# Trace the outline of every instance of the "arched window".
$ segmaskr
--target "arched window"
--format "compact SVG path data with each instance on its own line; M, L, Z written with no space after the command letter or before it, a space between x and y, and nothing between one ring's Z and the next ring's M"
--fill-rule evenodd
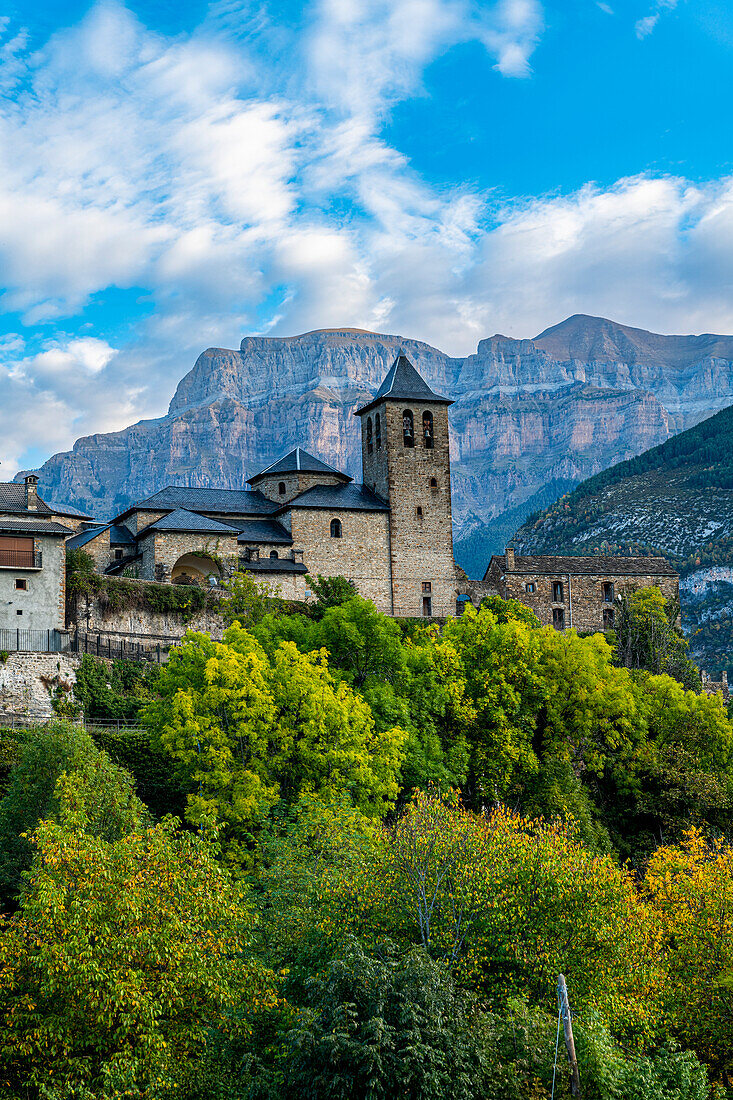
M272 550L269 555L270 559L279 559L279 556L277 551L276 550Z
M403 443L405 447L414 447L414 421L412 411L408 409L403 411Z
M381 421L380 414L377 412L375 422L376 446L376 450L380 450L382 445L381 436Z
M433 416L431 412L427 411L423 413L423 440L425 448L432 449L434 444L433 441Z
M367 451L370 455L373 451L372 432L372 418L368 416L366 429Z
M286 491L286 487L285 482L280 481L282 482L279 482L278 490L280 495L285 495Z
M430 481L430 488L433 489L437 489L438 487L438 483L436 478L431 476Z
M332 519L330 526L330 536L333 538L342 538L342 525L340 519Z

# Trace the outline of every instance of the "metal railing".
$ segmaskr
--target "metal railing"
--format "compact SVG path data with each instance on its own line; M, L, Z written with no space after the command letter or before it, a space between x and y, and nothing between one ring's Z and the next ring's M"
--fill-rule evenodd
M38 551L17 549L0 550L0 568L33 569L42 569L42 552Z
M108 659L120 659L161 664L167 661L169 648L181 640L177 637L147 644L122 637L115 637L98 633L88 633L77 631L71 637L68 648L71 653L85 653Z
M11 652L61 652L68 643L68 635L64 632L54 629L45 630L12 628L0 628L0 651Z

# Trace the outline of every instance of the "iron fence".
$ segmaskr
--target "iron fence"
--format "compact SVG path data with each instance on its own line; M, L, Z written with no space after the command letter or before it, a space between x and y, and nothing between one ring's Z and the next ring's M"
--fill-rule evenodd
M88 653L92 655L109 659L121 659L162 664L167 661L169 648L181 640L173 637L153 643L147 643L122 637L115 637L98 633L76 632L72 635L68 648L71 653Z
M25 651L34 652L61 652L67 644L69 638L65 633L55 629L46 630L11 628L0 628L0 651L11 652Z

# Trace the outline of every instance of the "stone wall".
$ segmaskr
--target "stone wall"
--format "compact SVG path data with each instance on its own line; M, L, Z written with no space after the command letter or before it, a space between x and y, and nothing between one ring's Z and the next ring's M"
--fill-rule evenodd
M95 571L102 574L111 562L110 531L106 527L99 535L85 543L81 550L93 559Z
M47 718L52 716L51 693L55 686L73 687L80 658L63 654L18 652L10 654L5 662L0 664L0 721L3 714L27 715L31 717Z
M239 554L236 531L230 536L161 532L152 532L139 543L143 556L140 566L140 577L145 580L165 583L170 581L173 568L182 556L206 552L213 554L223 563L225 575L237 569ZM212 572L218 571L212 560Z
M132 641L153 642L182 637L189 630L210 634L216 640L221 640L224 628L222 617L211 609L205 609L187 620L181 613L151 611L144 608L132 608L116 612L112 615L104 612L98 599L79 596L70 618L69 625L71 630L77 628L83 632L125 637Z
M291 513L291 520L294 549L304 549L304 562L311 574L321 574L325 576L343 576L353 581L362 596L372 600L380 611L391 614L391 600L389 546L389 515L385 512L366 512L356 511L294 508ZM329 532L332 518L340 519L342 526L342 538L332 538Z
M403 404L384 402L369 412L374 425L379 412L381 424L382 446L378 451L375 440L372 453L367 449L367 416L362 416L362 445L365 483L390 503L391 561L394 613L398 616L422 616L424 597L431 599L431 614L440 617L454 615L456 611L456 576L453 558L449 440L447 406L440 404L415 403L411 408L414 421L414 447L405 447L403 437ZM428 411L433 417L433 448L426 448L423 443L422 417Z
M505 569L502 558L495 558L487 576L489 590L504 598L517 600L533 610L543 625L553 625L555 609L562 611L564 627L583 631L600 631L611 627L618 608L616 597L623 592L630 592L640 588L654 586L659 587L666 598L676 600L679 596L678 578L674 576L647 574L566 573L544 574L516 573ZM604 584L613 585L610 601L605 598ZM554 598L553 586L556 582L562 586L558 599ZM609 614L604 624L604 610Z
M286 503L293 499L296 495L316 485L327 485L336 486L344 484L343 478L325 473L310 473L301 471L284 474L276 474L268 475L257 482L253 487L269 499L281 503ZM280 493L280 484L285 485L285 493Z

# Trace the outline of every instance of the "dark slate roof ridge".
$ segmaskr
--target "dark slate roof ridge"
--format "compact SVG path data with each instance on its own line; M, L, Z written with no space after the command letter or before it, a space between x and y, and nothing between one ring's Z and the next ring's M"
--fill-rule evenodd
M390 511L389 505L380 497L362 484L351 483L339 486L313 486L303 491L289 502L281 506L278 514L282 514L292 508L312 508L338 510L369 511Z
M51 509L42 498L38 495L38 508L34 510L28 510L26 504L26 487L24 482L0 482L0 514L4 511L21 512L32 516L38 514L51 514Z
M110 524L110 542L119 545L134 545L135 540L132 534L126 525Z
M152 530L163 531L174 531L198 533L221 533L233 535L238 534L237 529L231 526L183 508L178 508L150 524L145 529L139 533L138 538L143 536L143 534Z
M677 570L662 556L586 555L565 556L561 555L515 555L514 568L506 570L505 555L493 555L492 560L496 559L507 572L514 573L573 573L596 574L605 573L645 575L655 574L664 575L678 575Z
M238 521L235 526L239 532L238 541L244 543L269 543L279 545L292 545L293 541L292 536L281 523L274 519L267 518L260 520Z
M349 481L353 479L311 454L302 447L298 446L264 469L249 478L247 483L252 484L267 474L300 472L323 473L339 476Z
M271 514L279 509L279 505L267 498L257 490L239 490L174 486L167 486L148 497L133 504L114 517L113 523L119 523L127 516L137 511L173 511L180 508L196 513L215 512L246 515Z
M66 545L68 549L77 549L82 547L105 532L113 525L107 524L85 530L77 533L67 540Z
M435 393L406 356L401 349L374 397L363 406L355 411L358 416L383 400L406 401L420 401L445 404L452 404L451 399Z
M94 522L94 517L75 509L65 505L59 506L53 504L48 506L50 510L53 514L73 518Z
M257 573L277 573L306 574L309 570L303 563L295 562L287 558L280 559L265 558L257 561L251 561L243 562L241 568L245 571Z
M21 517L6 517L0 516L0 531L6 531L25 532L35 534L48 534L65 536L71 534L71 529L55 522L45 520L42 515L34 518L32 514L27 514Z

